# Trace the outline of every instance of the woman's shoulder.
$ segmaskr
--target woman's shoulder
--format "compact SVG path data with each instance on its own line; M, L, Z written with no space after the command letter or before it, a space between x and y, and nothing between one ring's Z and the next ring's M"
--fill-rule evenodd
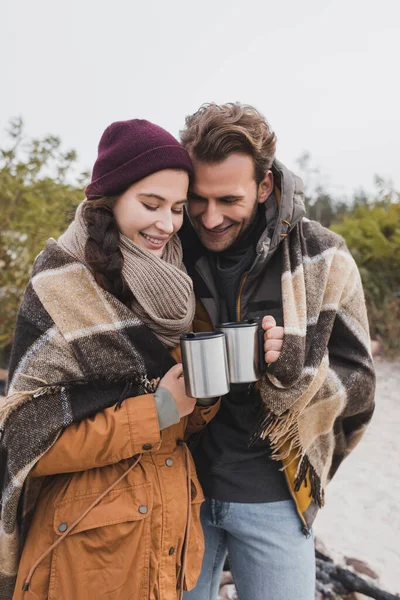
M42 251L39 253L34 262L32 270L32 277L40 273L51 269L55 269L72 264L77 261L74 258L61 248L55 239L50 238L46 243Z

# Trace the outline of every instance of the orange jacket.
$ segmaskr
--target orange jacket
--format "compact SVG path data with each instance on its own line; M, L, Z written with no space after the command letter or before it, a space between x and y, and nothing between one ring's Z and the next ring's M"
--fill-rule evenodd
M183 590L193 588L200 572L204 542L199 516L200 506L204 498L190 453L183 441L186 433L198 430L211 420L218 410L219 403L211 407L196 407L193 413L176 424L160 432L153 394L126 399L119 411L111 407L91 418L66 428L52 447L39 461L30 473L31 478L43 478L43 484L21 558L13 600L172 600L180 598Z

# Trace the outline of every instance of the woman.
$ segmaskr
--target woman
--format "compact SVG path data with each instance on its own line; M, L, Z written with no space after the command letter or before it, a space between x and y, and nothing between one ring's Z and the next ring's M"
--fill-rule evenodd
M180 242L175 234L181 226L192 164L186 151L168 132L146 121L132 120L110 124L102 136L90 186L72 224L57 242L51 238L36 261L18 318L11 362L9 395L0 410L2 482L2 511L0 529L0 599L115 600L173 600L194 586L201 567L203 540L198 511L203 497L184 438L188 426L193 432L213 417L219 405L207 409L195 408L193 399L186 397L178 347L180 335L190 327L194 313L192 282L183 268Z

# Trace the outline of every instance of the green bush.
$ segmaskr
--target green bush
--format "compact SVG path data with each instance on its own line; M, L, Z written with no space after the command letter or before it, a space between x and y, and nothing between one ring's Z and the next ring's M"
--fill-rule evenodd
M400 298L396 296L400 290L400 206L395 197L378 200L369 204L355 207L351 213L346 215L340 223L331 226L332 229L343 236L359 267L363 282L371 327L372 337L378 333L382 336L388 350L400 353Z
M62 152L60 139L53 136L47 136L42 139L27 139L24 133L22 119L11 121L6 140L7 147L0 147L0 220L1 224L0 239L0 348L11 344L17 311L25 288L29 279L32 263L49 237L58 237L64 230L73 213L74 209L83 198L83 182L88 174L82 174L78 177L72 176L77 156L74 151Z

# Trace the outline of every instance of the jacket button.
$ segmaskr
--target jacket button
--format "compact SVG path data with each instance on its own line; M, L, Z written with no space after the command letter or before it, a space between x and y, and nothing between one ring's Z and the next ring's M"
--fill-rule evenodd
M68 529L68 527L67 523L61 523L58 527L59 532L63 533L64 532Z
M139 506L139 509L138 509L141 514L145 514L149 511L148 510L147 506L143 505Z
M171 467L173 464L173 460L171 458L167 458L165 462L165 464L169 467Z
M173 555L175 551L175 548L173 547L172 546L169 550L169 555Z
M152 448L152 444L148 443L147 443L143 445L142 448L144 450L151 450Z

